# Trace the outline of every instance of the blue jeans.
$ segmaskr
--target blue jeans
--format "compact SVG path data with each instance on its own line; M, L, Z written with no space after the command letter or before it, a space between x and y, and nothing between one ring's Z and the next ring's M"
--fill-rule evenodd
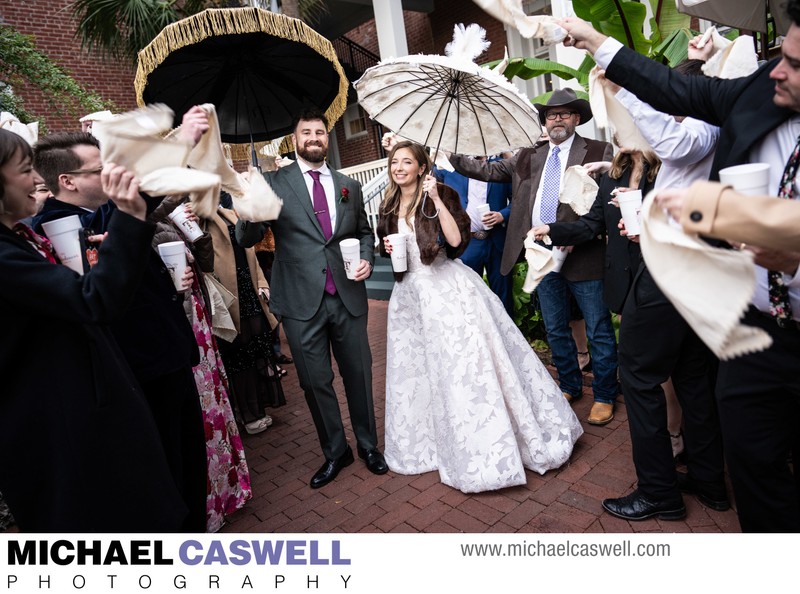
M570 328L570 305L569 292L573 295L584 316L588 341L591 348L594 379L592 385L595 402L614 403L618 392L617 369L617 346L610 314L603 298L603 280L595 280L570 282L558 273L552 272L545 276L536 289L538 295L553 362L558 372L561 390L575 397L580 397L583 384L582 375L577 359L577 350Z

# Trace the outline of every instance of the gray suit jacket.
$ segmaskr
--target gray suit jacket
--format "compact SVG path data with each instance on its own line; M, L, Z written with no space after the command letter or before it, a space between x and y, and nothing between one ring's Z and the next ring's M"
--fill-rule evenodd
M496 182L512 182L512 200L500 272L506 276L520 259L524 248L523 243L527 233L531 228L531 217L536 196L550 147L547 142L540 142L530 148L522 149L510 159L492 162L474 160L455 154L449 158L456 171L471 178ZM605 242L602 237L575 247L560 272L569 281L598 280L603 278L603 262ZM587 139L575 134L566 167L597 161L612 160L613 149L610 143ZM566 204L558 204L557 222L569 222L577 219L578 215Z
M316 216L299 164L293 164L273 172L265 172L263 176L283 201L283 207L278 219L269 223L274 233L276 248L272 272L270 309L275 316L303 320L310 319L318 310L324 294L327 267L330 266L338 294L349 313L354 316L366 315L368 307L365 283L347 279L339 242L347 238L358 238L361 244L361 258L374 263L374 239L364 207L360 182L331 169L336 198L336 226L330 239L326 241ZM242 223L237 228L237 238L243 246L253 245L262 238L266 226ZM347 197L343 198L342 188L347 188Z

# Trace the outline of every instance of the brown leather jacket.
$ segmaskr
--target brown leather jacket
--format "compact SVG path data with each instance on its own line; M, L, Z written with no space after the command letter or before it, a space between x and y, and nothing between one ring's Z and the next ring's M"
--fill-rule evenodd
M423 264L430 265L435 259L440 250L443 246L449 259L454 259L460 256L466 248L471 236L470 231L470 221L469 217L463 208L458 193L451 188L441 183L437 183L438 192L448 210L454 218L461 233L461 242L458 247L453 247L446 243L441 232L441 225L438 217L430 219L421 213L421 203L414 215L416 239L420 252L420 258ZM382 256L388 256L382 243L385 236L398 232L398 218L396 214L381 215L378 225L379 245ZM405 273L394 272L395 281L401 282ZM431 205L427 204L426 212L430 212Z

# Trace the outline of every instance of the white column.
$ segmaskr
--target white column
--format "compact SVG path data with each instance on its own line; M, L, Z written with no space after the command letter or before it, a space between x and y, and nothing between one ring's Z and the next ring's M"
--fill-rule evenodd
M408 49L401 0L373 0L373 5L380 55L381 59L404 56L408 55Z

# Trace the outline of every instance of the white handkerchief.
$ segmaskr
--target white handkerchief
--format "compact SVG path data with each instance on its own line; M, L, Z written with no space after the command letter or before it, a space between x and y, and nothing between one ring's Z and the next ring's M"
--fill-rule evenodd
M643 203L640 241L642 253L653 279L689 325L718 358L725 360L768 348L772 343L771 337L761 329L741 324L740 320L750 304L755 288L755 271L752 252L715 248L671 225L668 216L653 200L657 191L651 191Z
M565 172L561 191L559 197L559 201L570 206L574 212L580 216L587 214L594 203L598 190L598 184L586 171L585 167L581 165L575 165L567 168Z
M190 153L188 163L193 168L216 173L220 176L222 188L232 196L234 208L242 219L254 222L275 220L280 212L282 201L266 182L257 170L250 170L250 179L247 180L230 166L225 157L216 110L213 104L205 104L201 106L208 113L209 129ZM197 205L196 213L206 219L213 216L218 204L218 197L214 200Z
M38 141L38 121L27 124L23 124L16 116L9 112L2 112L0 115L0 128L8 130L23 138L32 146Z
M754 40L752 36L740 36L732 42L720 36L715 31L713 35L715 51L709 59L702 67L702 71L708 76L729 79L747 76L758 70L758 57L754 49Z
M632 150L652 151L652 148L642 135L629 112L615 97L616 92L611 90L608 82L604 76L600 76L600 68L596 66L589 74L589 100L596 126L609 129L620 147Z
M566 31L558 25L554 17L545 15L541 16L532 16L526 15L522 7L522 0L474 0L483 10L498 20L517 29L524 38L539 38L548 45L562 41L566 36Z
M528 264L528 268L522 290L528 293L532 293L545 275L552 271L555 267L555 263L552 256L551 251L535 243L534 238L528 235L524 241L525 253L525 257Z

